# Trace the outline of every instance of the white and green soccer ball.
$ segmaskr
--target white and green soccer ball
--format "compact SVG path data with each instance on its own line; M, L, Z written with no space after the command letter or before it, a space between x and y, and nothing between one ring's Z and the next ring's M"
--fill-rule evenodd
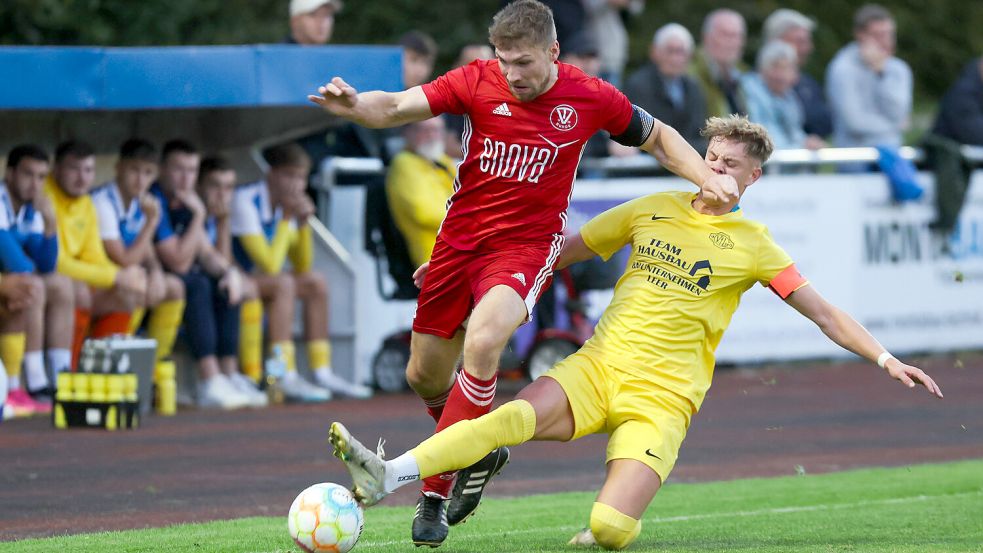
M358 540L364 526L364 515L361 507L348 489L333 483L319 483L311 486L301 492L293 502L288 513L288 528L291 536L301 549L309 553L346 553L354 547Z

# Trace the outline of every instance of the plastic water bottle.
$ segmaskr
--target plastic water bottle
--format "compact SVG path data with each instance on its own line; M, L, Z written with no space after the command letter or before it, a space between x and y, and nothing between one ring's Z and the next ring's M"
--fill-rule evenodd
M277 345L273 345L270 357L264 363L265 371L266 389L270 403L279 404L284 402L284 398L282 390L280 386L280 380L286 373L286 363L283 358L281 346Z

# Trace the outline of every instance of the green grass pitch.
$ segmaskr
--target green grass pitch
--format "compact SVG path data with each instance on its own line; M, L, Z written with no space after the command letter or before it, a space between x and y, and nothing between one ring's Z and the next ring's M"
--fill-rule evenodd
M644 552L926 552L983 552L983 460L814 475L692 484L669 484L661 491L644 517L642 535L627 551ZM0 542L0 551L23 552L278 552L298 551L286 533L286 504L283 516L243 519L142 530L81 535L15 542ZM569 552L578 550L564 544L585 523L595 494L578 492L485 501L475 518L453 530L440 552ZM410 507L377 507L367 510L365 530L355 552L419 551L409 541Z

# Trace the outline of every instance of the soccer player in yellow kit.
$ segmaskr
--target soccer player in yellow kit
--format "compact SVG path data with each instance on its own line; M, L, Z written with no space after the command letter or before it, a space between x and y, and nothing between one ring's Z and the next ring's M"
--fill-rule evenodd
M567 441L600 431L610 434L607 450L607 476L591 512L589 530L575 537L575 543L596 543L608 549L621 549L632 543L641 530L641 516L672 469L692 416L700 407L711 382L715 350L743 294L756 282L768 287L791 306L816 323L833 342L877 364L909 388L918 383L941 399L941 390L927 374L894 358L852 317L824 300L796 269L792 260L772 239L765 225L747 220L735 205L709 208L698 193L678 192L649 195L623 204L595 217L564 245L560 267L598 255L606 259L628 244L632 255L592 338L579 350L522 390L516 399L477 419L459 422L392 461L384 461L353 439L341 423L334 423L329 434L337 456L350 467L358 497L369 506L408 481L471 465L493 449L534 440ZM711 118L703 132L710 143L704 160L713 171L734 176L741 194L757 180L774 147L764 128L738 116Z

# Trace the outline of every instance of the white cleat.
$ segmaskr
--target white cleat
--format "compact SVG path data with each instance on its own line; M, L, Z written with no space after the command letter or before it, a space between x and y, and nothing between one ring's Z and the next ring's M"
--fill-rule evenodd
M351 474L354 483L353 492L356 499L364 506L373 506L389 494L384 489L385 467L383 444L381 439L375 454L353 437L347 429L339 422L332 422L329 432L329 440L333 448L333 455L343 461Z
M588 547L597 545L596 539L594 537L590 528L585 528L574 535L568 543L568 545L582 547Z

